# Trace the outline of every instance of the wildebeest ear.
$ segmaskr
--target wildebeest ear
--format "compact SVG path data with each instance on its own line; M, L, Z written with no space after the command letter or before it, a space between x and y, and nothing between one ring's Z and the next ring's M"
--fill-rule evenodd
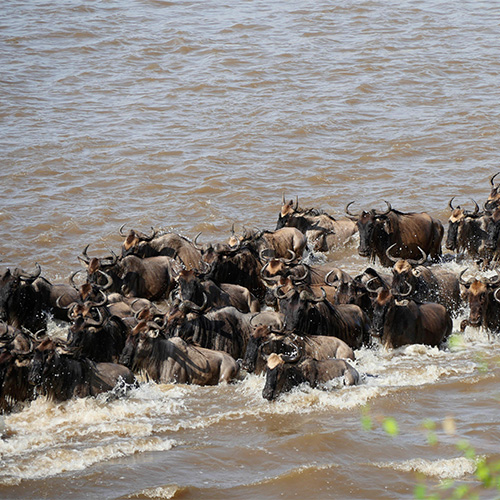
M393 232L392 225L390 219L386 219L384 222L384 226L383 226L386 233L390 234Z

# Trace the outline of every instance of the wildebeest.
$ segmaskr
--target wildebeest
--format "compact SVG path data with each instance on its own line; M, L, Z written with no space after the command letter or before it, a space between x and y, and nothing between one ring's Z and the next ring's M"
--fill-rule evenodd
M23 327L34 333L40 330L46 330L47 324L46 305L43 300L42 294L33 286L33 282L41 275L41 267L37 264L37 270L31 274L25 272L17 267L12 273L10 269L6 269L0 276L0 320L5 322L9 325L19 328Z
M272 353L267 360L266 375L266 379L262 394L265 399L270 400L274 400L281 394L290 390L294 387L303 383L307 383L313 388L339 377L344 377L344 385L355 385L359 383L359 373L347 361L340 359L328 359L320 361L312 358L300 358L300 356L295 356L291 357L280 354Z
M358 349L368 341L369 320L365 313L357 305L339 305L335 306L326 299L326 291L321 297L317 297L307 289L293 288L282 294L278 286L277 293L279 311L283 313L285 320L285 328L300 335L319 335L334 336L342 340L354 349Z
M496 176L500 174L499 172L490 177L491 190L490 194L487 199L484 206L486 211L492 212L496 209L500 207L500 194L499 190L500 184L495 185L494 180Z
M84 357L96 362L117 362L120 355L124 347L129 328L123 320L117 316L111 315L103 308L96 308L92 306L78 311L70 326L68 336L69 347L75 351L79 356Z
M28 379L31 362L34 339L28 334L3 324L4 330L0 336L0 414L9 412L13 410L21 403L34 398L34 394L33 387L29 384Z
M163 256L141 258L131 254L119 260L116 255L104 258L89 258L87 254L88 245L79 257L86 267L87 271L87 278L90 283L103 284L111 279L112 285L107 287L109 292L119 292L128 297L136 297L145 298L152 301L168 297L175 285L175 278L182 268L181 264L171 257Z
M482 327L493 332L500 332L500 306L498 292L500 285L500 274L498 270L496 275L492 277L471 278L466 281L463 276L467 269L464 269L459 276L460 283L464 288L464 299L470 308L469 317L461 322L461 332L468 326L477 328Z
M165 317L164 326L165 335L169 337L179 336L188 341L209 349L227 352L235 359L243 358L251 331L250 321L254 314L246 314L231 306L204 312L204 308L196 305L189 301L182 301L173 304L170 310Z
M396 348L409 344L423 344L431 346L439 346L447 340L452 330L452 320L450 314L442 304L432 303L418 304L412 300L398 298L388 289L380 288L374 304L374 310L372 323L374 336L380 337L382 345L387 348Z
M223 283L219 285L211 280L203 280L196 274L194 270L181 270L176 279L177 287L177 291L176 295L182 300L187 300L201 306L206 299L208 301L207 308L219 308L229 306L233 306L244 313L261 311L259 302L248 289L240 285Z
M284 227L275 231L251 230L245 230L241 236L232 235L229 241L230 246L236 248L241 245L251 247L257 255L261 256L263 255L278 258L291 258L291 262L296 259L301 259L306 248L307 242L306 236L298 229L291 227Z
M239 365L230 355L225 352L207 349L191 344L179 337L165 338L160 335L157 329L157 325L146 322L140 322L128 338L126 346L120 359L121 362L136 372L145 372L150 380L160 383L176 383L206 385L215 385L221 382L228 382L234 379L239 373Z
M319 360L331 358L355 359L353 350L346 343L335 337L314 335L302 336L296 335L291 332L286 332L272 329L268 326L263 325L256 328L250 337L242 365L250 373L254 372L258 374L262 373L265 369L267 357L272 353L290 355L297 352L304 356L314 358Z
M357 214L351 214L348 207L355 202L350 202L346 207L346 213L356 222L359 232L360 241L358 249L359 255L370 258L373 262L377 256L383 266L391 266L393 262L387 257L386 250L395 243L398 255L403 259L418 259L421 254L419 247L433 260L438 260L442 254L441 243L444 233L444 228L441 222L424 212L420 213L404 213L396 210L387 202L387 210L383 212L378 212L374 209Z
M323 211L318 209L301 209L298 205L298 199L294 207L293 200L287 203L283 195L282 207L277 222L276 229L287 227L295 227L305 234L313 250L320 252L326 252L335 247L345 244L357 231L356 225L350 219L337 219Z
M256 249L245 244L233 247L226 245L211 245L206 248L203 253L203 261L209 265L209 269L204 275L205 279L212 280L216 283L227 283L240 285L246 288L259 300L263 299L266 289L260 276L262 264Z
M436 266L431 267L423 265L427 260L424 252L422 250L422 255L420 260L394 258L390 253L392 246L386 252L389 259L394 262L391 288L397 294L405 294L407 298L411 299L417 302L436 302L446 307L450 312L457 313L461 304L459 280L455 273Z
M186 238L175 233L167 233L159 235L157 231L153 230L151 234L147 235L139 231L130 230L128 234L123 233L124 224L120 229L120 233L125 239L122 248L122 257L129 255L135 255L142 258L157 256L167 256L179 260L187 269L201 270L205 267L201 264L201 251L195 244Z
M75 359L64 347L57 346L52 340L47 338L35 348L29 376L30 383L37 387L38 391L55 401L64 401L76 397L84 397L93 396L113 390L120 382L129 387L137 386L137 381L131 370L121 364L111 363L96 363L86 358Z
M466 210L458 206L454 208L452 203L454 198L450 198L449 206L452 212L448 220L448 230L445 245L448 250L454 251L458 254L465 254L474 259L483 259L487 262L489 259L488 252L485 243L488 238L488 226L490 215L480 211L476 202L474 211Z

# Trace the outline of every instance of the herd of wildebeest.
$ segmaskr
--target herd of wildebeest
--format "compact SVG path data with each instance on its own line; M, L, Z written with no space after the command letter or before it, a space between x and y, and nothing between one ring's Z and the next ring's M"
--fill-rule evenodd
M454 197L449 202L450 213L446 234L442 223L426 213L402 213L386 202L385 210L370 209L353 214L354 201L345 206L345 216L337 219L319 209L300 209L297 201L283 202L275 230L243 230L241 234L231 233L225 242L200 243L200 234L191 240L173 232L119 230L124 240L121 249L100 257L90 255L89 244L77 257L81 264L66 283L52 283L43 276L40 264L34 264L35 271L2 269L0 276L0 412L10 412L42 394L56 401L96 395L114 389L118 384L125 388L138 386L138 380L209 385L240 379L248 373L266 374L262 395L270 401L300 383L309 383L313 388L340 376L347 385L357 384L361 378L351 362L361 346L393 349L407 344L444 345L452 330L452 318L469 311L459 327L482 327L493 333L500 331L500 273L495 266L500 252L500 184L495 184L496 174L490 178L491 191L481 210L474 200L468 210L454 204ZM349 243L359 233L358 255L368 258L367 267L355 276L348 275L330 259L315 264L312 255L326 254ZM65 335L50 336L48 320L56 321ZM464 264L458 274L441 264L446 260ZM379 271L369 266L377 261Z

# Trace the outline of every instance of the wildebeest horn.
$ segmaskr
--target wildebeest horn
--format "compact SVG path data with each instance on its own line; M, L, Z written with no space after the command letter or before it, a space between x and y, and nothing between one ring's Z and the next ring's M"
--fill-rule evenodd
M326 285L334 287L335 285L336 287L336 282L342 282L342 280L341 273L339 269L331 269L326 275L324 279ZM335 273L336 280L334 281L329 281L330 274L331 275Z
M90 258L87 253L88 249L88 248L90 244L88 244L84 249L82 252L82 253L79 257L78 255L78 259L86 264L89 264L90 260Z
M475 206L474 212L470 215L477 215L479 211L479 207L476 201L472 199L473 202Z
M37 263L35 263L36 269L35 273L33 274L28 274L21 270L18 274L18 277L23 280L28 281L33 281L39 277L41 273L41 266Z
M305 271L303 275L298 277L295 277L290 275L290 278L293 284L297 284L302 283L309 277L310 273L310 269L307 265L303 264Z
M274 252L272 249L264 248L266 249L262 249L259 253L259 257L262 262L266 262L267 263L275 257L274 255L269 255L268 257L267 253L271 252L275 253Z
M396 258L390 255L390 253L391 249L395 247L397 244L396 242L386 249L386 255L392 262L396 263L400 260L401 260L400 258Z
M381 287L379 287L376 289L372 288L370 284L373 282L374 282L379 279L378 277L374 277L367 281L365 287L368 292L373 293L377 293L379 288Z
M96 286L102 291L109 289L113 284L113 278L108 274L101 270L97 270L99 271L97 272L106 278L106 284L104 285L98 285L94 284L94 286Z
M500 290L500 288L497 288L494 293L493 295L495 300L498 302L500 302L500 298L498 297L498 293Z
M136 231L136 234L144 241L149 241L153 240L156 236L157 235L157 231L153 228L155 227L151 227L152 233L148 235L147 235L144 233Z
M327 299L325 298L327 297L326 292L323 287L321 287L322 295L322 296L318 298L308 291L304 290L300 293L300 299L306 301L316 303L322 302Z
M458 279L460 284L466 287L469 287L472 283L473 280L471 280L465 281L463 278L464 273L469 269L467 268L463 270L462 270L460 274Z
M490 182L492 187L495 187L494 182L494 178L495 180L496 176L500 174L500 172L499 172L495 174L491 177Z
M263 280L268 283L275 283L279 281L281 277L279 275L271 276L265 276L265 272L268 266L269 266L270 260L261 268L260 273L260 275Z
M94 320L90 318L85 318L85 323L92 326L101 326L104 322L105 319L100 310L101 309L96 308L97 313L99 317L99 319L98 320Z
M454 201L455 196L453 196L450 200L448 206L449 204L449 207L452 211L455 210L455 209L452 204L453 199ZM456 207L459 208L460 208L460 206Z
M202 233L203 232L199 232L195 237L193 241L193 243L194 247L198 249L198 250L202 250L203 248L202 246L197 243L197 241L199 237Z
M296 254L293 250L289 249L287 249L287 252L291 254L291 258L289 259L282 258L281 260L286 264L291 264L296 258Z
M61 300L68 294L63 294L56 299L56 306L60 309L67 310L71 308L75 303L73 302L66 306L61 305Z
M418 260L410 259L406 259L407 261L408 262L413 265L422 265L427 259L427 255L424 251L420 246L417 246L421 253L421 258Z
M497 274L494 276L486 279L488 284L491 285L497 284L500 280L500 272L497 267L495 270Z
M189 300L183 300L179 306L180 310L181 308L184 309L182 310L195 312L200 314L204 312L207 308L208 304L208 299L207 295L204 291L203 294L203 302L201 306L199 306L193 302Z
M408 291L405 293L395 293L393 290L392 293L393 295L399 297L406 297L410 295L413 289L411 284L406 282L406 283L408 287Z
M348 216L352 217L352 218L357 220L358 219L360 214L352 214L349 210L350 205L351 205L356 202L352 201L348 203L345 208L345 212Z
M291 288L288 292L284 293L281 292L281 288L285 285L280 285L274 289L274 294L277 299L287 299L291 297L295 292L295 288Z
M107 301L108 300L107 297L102 290L98 290L98 293L102 295L102 298L100 302L96 302L92 301L86 302L92 306L97 307L103 306Z
M125 227L126 223L125 223L121 225L119 229L119 232L122 237L126 237L128 236L127 234L123 232L123 228Z
M386 203L387 207L386 211L382 213L377 214L377 215L382 216L389 214L392 211L392 207L390 203L385 200L383 201Z
M79 287L74 281L75 276L80 273L85 272L81 269L72 273L69 279L69 281L73 288L79 291Z

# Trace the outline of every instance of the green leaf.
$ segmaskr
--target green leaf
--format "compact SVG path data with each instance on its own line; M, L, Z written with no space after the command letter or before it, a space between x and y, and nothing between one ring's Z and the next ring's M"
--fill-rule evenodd
M398 425L395 419L391 417L388 417L383 420L383 427L386 433L389 435L393 437L399 434L399 430Z

